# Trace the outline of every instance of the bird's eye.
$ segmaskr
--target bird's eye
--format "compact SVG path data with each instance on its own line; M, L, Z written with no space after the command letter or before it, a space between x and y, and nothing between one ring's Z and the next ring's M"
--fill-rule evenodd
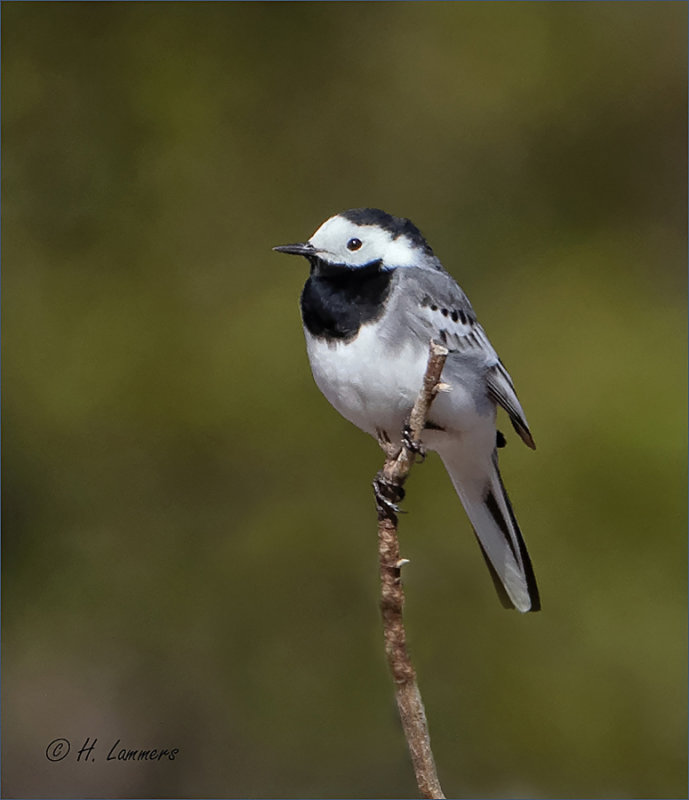
M362 244L361 240L357 238L352 238L347 242L347 246L348 250L352 251L356 251L361 248Z

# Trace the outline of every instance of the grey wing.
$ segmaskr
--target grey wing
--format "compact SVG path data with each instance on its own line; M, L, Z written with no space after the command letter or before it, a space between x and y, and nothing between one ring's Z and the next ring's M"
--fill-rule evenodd
M515 430L530 448L535 449L535 444L511 378L477 320L470 302L462 290L450 275L444 270L433 271L409 268L404 268L403 273L404 289L403 296L413 305L415 318L419 325L419 333L429 335L447 346L451 352L461 355L463 360L470 359L483 375L488 396L506 411Z
M517 396L511 377L500 360L498 358L498 363L490 367L486 376L488 393L508 414L513 427L525 443L532 449L536 449L535 443L529 429L524 413Z

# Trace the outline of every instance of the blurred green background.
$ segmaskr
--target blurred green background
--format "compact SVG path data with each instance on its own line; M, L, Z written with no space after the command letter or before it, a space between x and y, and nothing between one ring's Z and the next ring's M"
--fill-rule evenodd
M448 797L687 797L686 272L687 5L673 2L525 3L14 3L2 3L3 511L3 793L5 797L415 797L416 791L384 658L379 617L375 520L370 480L383 461L376 444L339 417L319 394L309 374L297 304L307 265L270 252L272 245L305 239L333 212L367 204L413 219L466 292L515 381L538 445L536 454L523 447L506 422L502 468L534 561L543 599L542 613L523 616L501 609L461 506L435 456L412 473L401 528L409 639L427 709L439 773ZM176 761L131 764L104 760L117 739L125 748L180 748ZM46 746L59 736L71 740L72 752L56 764L46 758ZM86 739L98 738L93 763L75 759Z

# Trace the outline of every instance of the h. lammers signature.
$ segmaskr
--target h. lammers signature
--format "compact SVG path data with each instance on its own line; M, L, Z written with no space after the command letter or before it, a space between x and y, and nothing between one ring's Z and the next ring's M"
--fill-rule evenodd
M128 748L120 745L122 740L118 738L110 748L102 760L119 762L146 761L175 761L180 751L179 747L169 748ZM45 753L48 760L53 762L62 761L68 756L71 750L71 742L65 738L57 738L50 742L47 747ZM73 756L75 761L84 763L96 761L96 746L99 739L87 737L80 749Z

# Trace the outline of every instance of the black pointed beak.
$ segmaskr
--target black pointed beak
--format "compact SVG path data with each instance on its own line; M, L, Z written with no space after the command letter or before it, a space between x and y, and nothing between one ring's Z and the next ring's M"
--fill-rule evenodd
M305 256L307 257L315 253L315 249L312 244L308 243L300 243L290 244L273 247L273 250L279 252L289 254Z

